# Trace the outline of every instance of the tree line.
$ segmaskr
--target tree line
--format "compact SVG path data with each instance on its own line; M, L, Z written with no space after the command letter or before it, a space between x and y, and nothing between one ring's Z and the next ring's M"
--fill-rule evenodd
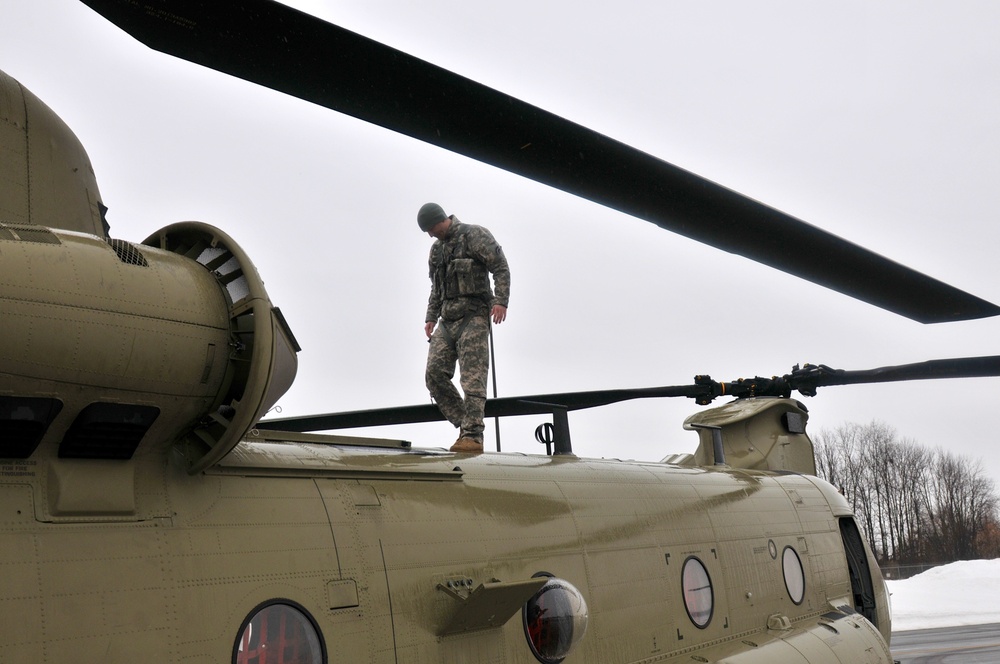
M839 489L853 507L856 517L881 565L908 565L1000 557L1000 506L994 482L986 476L979 462L940 449L930 450L909 439L901 438L893 428L882 422L874 421L868 424L849 423L832 430L824 430L814 439L818 474Z

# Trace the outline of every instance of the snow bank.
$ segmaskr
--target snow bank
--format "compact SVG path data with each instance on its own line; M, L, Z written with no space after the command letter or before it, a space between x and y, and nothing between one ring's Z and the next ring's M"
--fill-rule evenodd
M1000 623L1000 559L958 562L938 567L908 579L886 581L891 597L894 632L920 629L991 623Z

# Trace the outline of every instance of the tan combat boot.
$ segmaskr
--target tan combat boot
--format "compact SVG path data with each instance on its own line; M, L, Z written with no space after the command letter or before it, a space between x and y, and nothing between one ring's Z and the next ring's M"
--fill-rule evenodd
M472 438L463 436L458 439L452 446L450 449L451 452L470 453L479 453L483 452L483 443Z

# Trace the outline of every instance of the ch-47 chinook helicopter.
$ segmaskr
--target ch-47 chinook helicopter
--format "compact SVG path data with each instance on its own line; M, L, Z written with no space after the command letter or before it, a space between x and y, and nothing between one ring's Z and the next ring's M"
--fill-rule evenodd
M489 400L487 416L551 413L550 455L455 454L392 440L311 433L349 427L440 419L434 407L420 406L259 421L294 379L298 345L248 257L225 231L197 222L174 223L136 244L108 237L95 176L84 149L61 119L17 81L0 73L0 275L0 442L4 448L0 479L2 662L233 662L237 664L528 662L796 664L888 663L891 620L885 587L846 501L816 474L805 409L790 393L812 394L822 386L946 377L1000 375L1000 357L962 358L859 372L807 365L780 377L719 382L702 375L689 385ZM151 46L286 92L544 182L925 323L980 318L1000 313L990 304L556 116L277 3L85 0L86 4ZM585 459L572 454L567 412L628 399L683 396L705 405L722 395L736 399L688 418L684 427L698 432L698 451L659 463Z

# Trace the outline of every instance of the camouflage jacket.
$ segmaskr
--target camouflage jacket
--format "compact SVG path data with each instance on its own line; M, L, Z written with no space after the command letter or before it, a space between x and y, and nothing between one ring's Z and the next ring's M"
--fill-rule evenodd
M445 239L435 241L431 248L429 258L429 275L432 283L425 321L430 322L442 317L446 320L456 320L472 313L486 313L495 305L508 306L510 286L510 274L508 265L501 247L487 229L480 226L462 223L452 215L453 222ZM495 295L490 285L490 273L493 277Z

